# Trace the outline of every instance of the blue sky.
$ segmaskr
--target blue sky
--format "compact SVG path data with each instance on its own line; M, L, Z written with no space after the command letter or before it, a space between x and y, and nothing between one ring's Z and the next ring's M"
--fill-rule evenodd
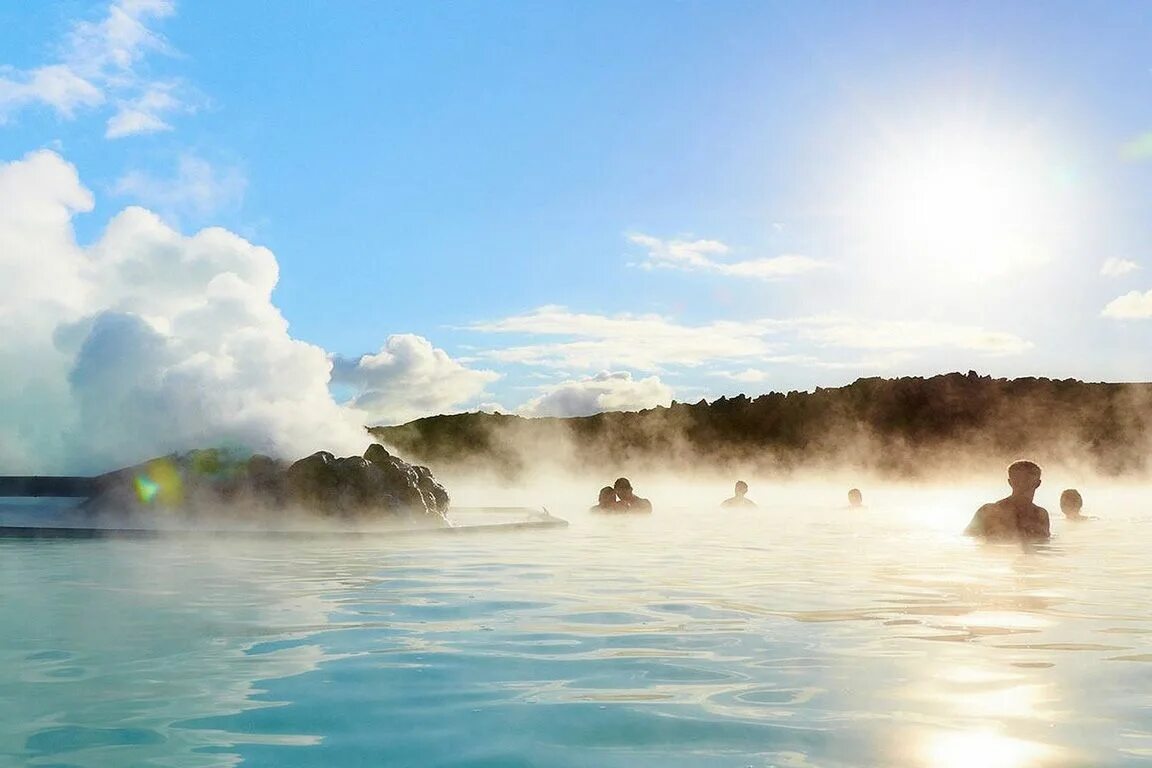
M1142 3L705 2L281 3L272 15L259 3L71 2L4 4L0 14L0 164L46 148L73 167L95 204L70 218L79 247L98 243L111 219L129 205L143 205L184 236L218 226L274 253L280 271L272 302L289 324L291 338L322 348L335 362L334 394L341 405L354 398L379 421L483 405L528 413L565 413L847 383L859 376L925 374L973 368L995 374L1131 380L1152 378L1151 146L1152 86L1152 7ZM35 73L62 65L94 89L55 94ZM457 383L441 396L408 403L399 390L431 392L442 378ZM371 366L359 357L386 349L390 338L408 339ZM117 13L137 26L107 26ZM92 47L128 57L111 63ZM403 344L420 376L400 361Z

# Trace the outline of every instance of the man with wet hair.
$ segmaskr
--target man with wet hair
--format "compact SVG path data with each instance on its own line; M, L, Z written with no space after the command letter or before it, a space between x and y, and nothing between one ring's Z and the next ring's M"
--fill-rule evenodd
M862 492L857 488L853 488L849 490L847 495L849 506L853 508L858 508L863 506Z
M634 494L630 481L626 478L622 477L616 480L613 487L621 503L628 512L652 512L652 506L649 500L639 497Z
M1011 490L1010 496L996 502L985 504L979 508L965 531L966 535L979 536L991 539L1045 539L1050 537L1050 523L1047 511L1033 503L1035 493L1041 483L1041 468L1032 461L1021 460L1012 463L1008 468L1008 480Z
M1097 519L1093 517L1082 515L1083 500L1079 491L1075 489L1066 489L1061 493L1060 500L1060 508L1067 521L1078 522L1095 519Z
M722 502L721 505L724 508L753 508L757 506L754 502L746 497L748 490L748 484L741 480L735 483L734 496Z

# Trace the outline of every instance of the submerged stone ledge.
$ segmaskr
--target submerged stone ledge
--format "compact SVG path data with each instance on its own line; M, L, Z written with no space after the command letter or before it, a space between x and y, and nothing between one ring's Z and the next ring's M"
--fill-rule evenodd
M220 517L266 519L292 514L309 514L327 518L360 521L399 520L446 526L450 496L426 466L413 465L391 454L380 444L372 444L362 456L337 457L323 450L292 463L259 454L241 458L224 449L197 450L161 457L99 476L93 479L94 494L81 506L89 515L141 515L163 513L197 518Z

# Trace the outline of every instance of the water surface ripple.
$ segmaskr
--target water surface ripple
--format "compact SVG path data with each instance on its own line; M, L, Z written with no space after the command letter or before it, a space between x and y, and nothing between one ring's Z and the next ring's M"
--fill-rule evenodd
M573 510L570 529L385 541L0 541L0 766L446 766L460 767L713 766L756 767L919 766L1000 768L1147 765L1152 759L1152 622L1148 607L1147 517L1135 514L1062 528L1046 547L982 546L955 535L955 521L927 525L915 514L771 508L752 511L669 509L644 518L598 518Z

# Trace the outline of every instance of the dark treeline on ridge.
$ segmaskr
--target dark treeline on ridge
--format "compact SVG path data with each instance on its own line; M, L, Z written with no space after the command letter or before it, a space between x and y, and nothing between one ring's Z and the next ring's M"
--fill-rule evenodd
M927 477L972 469L987 470L1025 455L1043 463L1058 463L1108 475L1136 475L1149 469L1152 384L1090 383L1042 378L996 379L971 372L920 378L863 378L843 387L737 397L630 412L614 412L576 418L525 418L511 415L472 413L423 418L400 426L371 428L374 437L418 461L434 465L451 464L493 470L510 479L549 466L572 469L655 468L688 470L749 466L780 472L827 467L850 468L896 477Z

